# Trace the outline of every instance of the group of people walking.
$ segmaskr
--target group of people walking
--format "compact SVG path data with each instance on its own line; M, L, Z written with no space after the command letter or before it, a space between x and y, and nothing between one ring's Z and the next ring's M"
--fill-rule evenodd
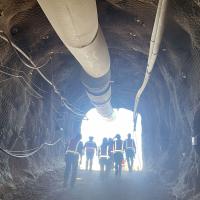
M127 139L123 141L121 138L120 134L118 134L113 138L103 138L101 145L98 148L92 136L90 136L88 141L84 145L81 139L81 135L79 134L77 135L68 142L66 146L65 159L66 164L64 178L64 186L66 186L71 173L71 179L70 183L72 188L75 182L77 173L78 167L82 162L82 157L85 151L86 156L86 160L85 169L91 171L93 166L93 160L95 155L98 156L100 168L100 174L102 177L107 176L112 169L115 168L115 176L121 176L122 168L122 163L124 159L124 153L125 153L129 171L132 171L133 167L133 163L136 151L136 147L135 144L134 139L131 138L131 134L129 132Z

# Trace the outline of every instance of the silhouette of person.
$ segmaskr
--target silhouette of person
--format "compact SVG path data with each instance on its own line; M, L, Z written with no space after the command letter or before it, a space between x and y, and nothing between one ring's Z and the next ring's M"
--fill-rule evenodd
M130 171L132 171L133 167L133 163L136 151L136 148L134 139L131 138L131 134L129 132L128 137L124 142L124 149L126 154L126 158L129 170Z
M122 142L120 134L117 134L115 138L117 138L114 141L114 155L115 171L115 175L117 176L121 176L122 167L123 155L123 140Z
M91 172L93 164L93 160L95 152L96 151L97 153L97 146L95 142L92 140L95 139L91 136L90 135L89 139L90 140L85 143L84 148L86 152L86 170L88 170L88 166L89 164L89 169Z
M71 174L71 177L70 184L72 188L74 186L77 174L78 166L79 157L82 153L83 149L83 143L81 142L81 138L82 138L81 134L77 134L75 137L70 140L67 144L67 146L65 154L65 161L66 163L64 175L64 182L63 186L66 187L67 185L70 174Z
M109 138L108 141L108 153L109 157L108 164L108 172L109 172L113 169L114 165L114 155L113 157L114 153L114 142L112 138Z
M103 177L107 174L108 170L108 163L109 159L108 150L108 142L107 138L103 138L103 140L101 146L99 147L98 154L99 158L100 170L100 175Z

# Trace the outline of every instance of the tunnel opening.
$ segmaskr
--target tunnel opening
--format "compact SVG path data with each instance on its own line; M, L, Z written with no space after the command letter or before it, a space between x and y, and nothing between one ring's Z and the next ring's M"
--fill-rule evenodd
M140 114L138 114L138 118L136 123L136 131L134 131L133 116L133 112L130 110L123 108L115 108L114 111L114 117L112 120L108 120L104 118L99 114L95 108L91 108L86 114L87 118L87 120L83 119L81 123L81 131L83 144L84 144L88 141L90 136L94 137L94 141L97 145L97 150L100 145L101 145L103 138L112 138L112 139L117 135L115 134L120 134L123 141L127 139L128 132L129 133L131 133L131 137L134 139L136 147L136 152L133 166L133 170L136 171L142 171L143 167L142 144L142 118ZM98 156L95 154L93 162L93 170L98 171L100 170ZM84 153L80 167L83 171L84 169L85 171L86 157L85 153ZM128 171L128 165L126 161L126 157L124 152L123 169L124 171Z

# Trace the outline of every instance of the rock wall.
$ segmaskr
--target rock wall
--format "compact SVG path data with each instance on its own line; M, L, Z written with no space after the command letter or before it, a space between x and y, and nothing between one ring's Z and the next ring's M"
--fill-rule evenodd
M51 101L51 95L45 95L45 99L34 93L32 87L27 86L20 78L14 78L10 79L3 76L2 80L7 80L3 82L2 81L0 86L1 90L0 104L1 108L0 123L0 144L1 148L11 151L21 151L41 146L45 142L51 143L56 141L60 137L62 137L62 133L58 129L55 119L56 113L53 111ZM62 143L58 143L55 147L51 147L46 146L32 156L25 158L15 158L2 152L0 153L1 161L0 168L1 166L0 186L11 185L17 181L23 182L29 178L33 179L40 173L45 170L53 168L58 161L57 156L63 155L63 147ZM31 152L25 152L26 154Z
M200 9L198 1L192 0L170 0L166 24L165 32L158 59L149 84L143 95L139 106L139 110L143 118L143 145L145 170L156 170L162 179L173 188L173 192L176 199L199 199L199 149L191 147L191 135L199 135L199 104L200 94L199 90L200 64ZM4 81L6 79L12 77L1 73L0 86L0 105L1 109L0 116L0 146L9 149L17 149L32 148L46 141L52 141L60 136L59 128L63 127L65 136L74 134L80 127L81 118L73 115L66 110L53 92L51 87L33 70L27 69L19 60L11 47L4 42L0 41L0 70L25 77L31 88L20 78L14 78ZM99 21L107 40L111 56L112 84L113 95L112 100L114 107L125 107L133 110L135 94L143 79L145 71L149 45L156 9L157 1L137 0L103 0L98 2ZM63 95L79 109L85 112L92 106L84 92L80 79L80 67L63 45L55 33L42 12L36 1L28 0L19 1L15 0L10 1L0 0L0 28L33 59L37 65L45 64L42 71L49 79L53 81ZM24 160L13 159L1 153L0 176L2 184L10 182L16 177L32 177L39 168L44 170L50 157L54 160L54 155L62 155L62 144L52 149L45 149L35 156ZM1 66L3 65L13 69L8 69Z

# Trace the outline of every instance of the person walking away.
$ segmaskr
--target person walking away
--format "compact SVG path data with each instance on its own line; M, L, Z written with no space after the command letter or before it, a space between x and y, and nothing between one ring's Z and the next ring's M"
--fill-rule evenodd
M66 187L70 176L71 174L71 177L70 184L72 188L74 186L77 174L78 167L79 157L82 153L83 149L83 144L81 141L81 134L78 134L68 142L65 154L65 159L66 165L64 175L64 182L63 186Z
M122 142L121 137L118 133L115 138L116 138L114 142L114 155L115 171L115 175L117 176L121 176L122 167L123 155L123 140Z
M96 150L97 153L97 146L95 142L93 141L94 137L90 136L89 139L89 141L85 143L84 148L86 152L86 170L88 170L88 164L89 166L89 170L92 171L93 161L94 155Z
M126 156L126 158L128 166L129 172L131 172L133 168L133 162L135 157L136 149L135 143L134 139L131 138L131 134L129 132L128 137L124 142L124 148Z
M101 177L105 177L108 171L108 162L109 158L108 151L108 142L107 138L103 138L103 140L101 146L99 147L98 154L99 158L100 170L100 175Z
M112 138L109 138L108 141L108 153L109 157L108 164L108 172L110 172L114 167L114 143Z

